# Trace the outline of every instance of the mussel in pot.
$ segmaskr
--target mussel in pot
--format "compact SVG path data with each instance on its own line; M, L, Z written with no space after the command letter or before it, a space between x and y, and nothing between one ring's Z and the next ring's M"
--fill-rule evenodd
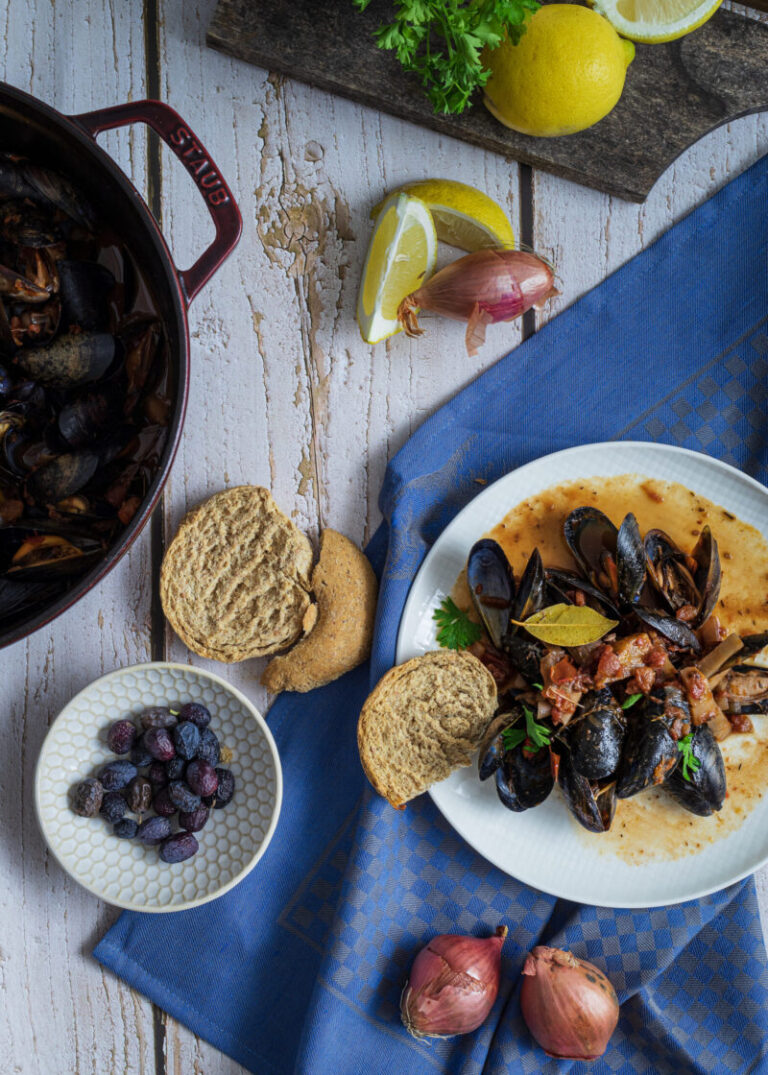
M689 751L695 762L679 765L665 782L665 788L685 809L699 816L709 816L722 808L726 793L726 776L724 760L716 739L706 724L696 726L690 735Z
M115 357L116 349L114 337L108 333L83 333L60 334L54 342L45 347L26 349L19 352L16 357L17 364L28 376L43 385L66 389L73 388L98 380L107 373Z
M693 628L701 626L710 616L718 600L721 581L720 559L717 545L708 526L704 526L696 546L689 558L663 530L651 529L645 536L645 548L648 577L667 608L679 619L687 623Z

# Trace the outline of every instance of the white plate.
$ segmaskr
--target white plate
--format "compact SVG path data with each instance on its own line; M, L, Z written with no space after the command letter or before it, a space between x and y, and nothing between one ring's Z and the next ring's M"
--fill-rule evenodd
M187 665L158 662L127 667L98 678L72 699L56 718L45 739L36 768L35 797L38 820L49 847L64 870L96 896L119 907L148 912L170 912L198 906L224 894L245 877L264 854L277 824L282 798L282 773L276 745L261 715L242 693L214 674ZM212 714L210 729L234 757L218 764L231 770L235 778L235 795L226 808L212 810L204 830L195 834L201 847L194 857L182 863L166 864L160 860L157 847L115 837L103 818L80 818L70 807L72 787L116 757L106 744L106 731L115 720L137 718L144 708L155 705L179 706L192 700L204 704Z
M674 861L657 861L634 866L600 848L600 836L583 833L569 816L560 795L552 795L538 808L516 815L500 805L492 779L481 784L474 765L461 769L431 789L432 798L450 824L479 853L509 875L546 892L583 903L616 907L641 907L665 905L696 898L725 887L754 871L768 860L768 797L761 799L738 829L693 855ZM397 663L437 648L433 612L451 590L473 543L523 500L563 481L628 473L677 482L720 505L768 537L768 491L761 484L718 460L680 448L645 442L613 442L572 448L538 459L501 478L478 495L444 530L424 560L408 595L398 634Z

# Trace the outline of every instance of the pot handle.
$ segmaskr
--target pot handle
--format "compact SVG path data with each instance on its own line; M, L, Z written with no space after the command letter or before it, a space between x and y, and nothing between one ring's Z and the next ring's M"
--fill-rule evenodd
M178 272L188 307L199 292L236 246L242 230L242 218L228 187L206 149L183 119L168 104L155 100L141 100L69 117L93 138L102 131L127 125L134 122L144 122L157 133L187 168L204 199L216 229L216 235L212 243L189 269Z

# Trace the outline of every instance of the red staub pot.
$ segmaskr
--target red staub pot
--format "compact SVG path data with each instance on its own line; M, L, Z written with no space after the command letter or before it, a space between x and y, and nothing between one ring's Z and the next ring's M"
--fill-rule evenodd
M0 631L0 647L21 639L65 611L111 570L144 526L156 504L171 467L180 440L189 386L189 341L187 313L190 304L238 243L242 227L241 216L229 189L202 143L174 110L159 101L137 101L69 118L12 86L0 83L0 144L4 149L31 157L67 175L85 193L100 215L128 246L152 292L165 331L171 368L175 377L169 433L157 473L138 512L107 553L105 559L48 607ZM215 238L190 269L179 271L175 265L159 227L140 195L119 167L94 141L98 133L135 122L145 122L159 135L188 170L208 208L216 229Z

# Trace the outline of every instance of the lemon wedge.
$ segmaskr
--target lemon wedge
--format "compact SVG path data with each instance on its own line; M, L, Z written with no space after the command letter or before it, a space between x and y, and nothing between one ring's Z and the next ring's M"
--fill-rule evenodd
M424 201L401 192L395 192L386 199L382 205L365 260L358 299L357 318L361 334L365 343L376 343L401 330L397 318L397 309L402 299L418 288L433 271L437 252L437 237L432 217Z
M721 0L593 0L593 7L609 21L619 34L633 41L644 43L659 43L675 40L698 28L712 16L720 5Z
M514 234L510 221L501 206L479 189L454 180L440 179L430 179L404 185L397 190L418 198L427 205L433 217L438 240L470 252L489 247L514 247ZM382 207L382 202L372 210L372 217L377 216Z

